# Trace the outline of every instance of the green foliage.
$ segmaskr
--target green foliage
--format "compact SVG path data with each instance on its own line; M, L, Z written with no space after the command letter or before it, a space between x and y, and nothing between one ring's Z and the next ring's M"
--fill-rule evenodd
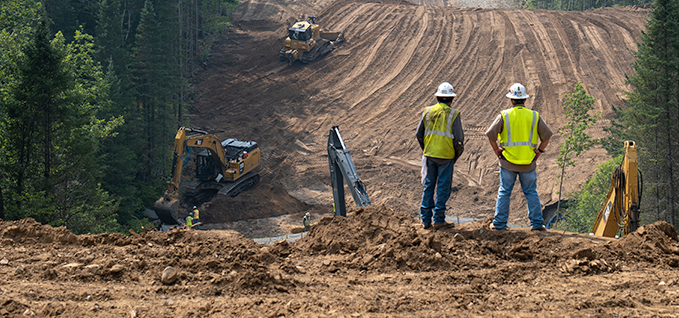
M574 89L574 93L564 95L568 99L564 101L563 107L566 112L566 117L568 121L561 129L561 135L565 138L559 147L559 156L557 159L557 164L561 169L559 175L560 179L559 183L559 197L557 205L557 214L560 214L561 190L563 186L563 179L566 173L565 169L569 166L575 166L575 157L579 156L582 152L588 150L598 142L586 134L585 130L593 125L598 121L600 114L590 115L589 112L593 109L593 105L596 100L585 91L581 83L577 82Z
M523 3L523 8L534 9L563 10L570 11L582 11L595 8L606 7L628 6L633 5L643 5L652 2L644 0L528 0Z
M561 177L565 174L566 167L575 165L575 157L579 156L582 152L588 150L598 142L584 131L595 124L600 117L600 112L593 116L588 113L593 109L593 105L596 100L585 91L581 83L576 83L574 93L564 95L567 99L563 105L568 121L561 129L561 135L565 138L559 148L560 153L557 159L557 165L562 168Z
M677 194L679 178L679 125L679 82L675 79L679 78L679 4L678 0L656 0L653 5L646 29L642 34L633 65L636 74L628 78L628 83L632 86L632 90L626 93L626 104L628 108L624 110L619 118L623 126L632 128L623 131L626 137L637 142L639 149L639 167L644 173L644 188L645 198L642 202L642 211L654 216L656 220L665 220L677 227L679 223L675 216L679 207Z
M606 197L611 186L611 179L614 168L622 162L623 155L620 155L599 165L593 176L579 189L568 194L569 200L568 205L565 210L566 222L560 222L555 228L561 230L580 233L590 233L594 225L597 213Z
M65 225L78 233L125 230L127 226L138 224L145 207L149 207L163 193L171 159L173 138L178 125L184 125L184 112L193 95L188 84L196 68L209 57L209 48L218 33L229 26L229 16L238 3L234 0L95 0L57 0L40 3L33 0L0 1L0 165L0 218L15 219L28 216L52 225Z
M30 42L22 50L24 58L17 63L16 85L8 91L11 96L2 108L5 146L3 206L7 208L9 218L32 217L41 222L57 226L65 225L77 233L106 231L118 228L113 217L117 204L99 186L97 180L101 174L97 153L101 140L112 134L114 129L122 123L122 118L107 120L96 119L97 110L109 105L106 86L99 66L92 60L93 50L92 37L77 31L72 42L67 44L60 32L50 42L46 23L39 23Z

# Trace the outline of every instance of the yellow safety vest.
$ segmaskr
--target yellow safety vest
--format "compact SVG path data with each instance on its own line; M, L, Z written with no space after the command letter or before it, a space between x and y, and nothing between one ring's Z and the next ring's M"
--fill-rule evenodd
M424 137L424 156L435 158L448 159L455 159L455 152L453 144L454 136L452 130L452 125L460 112L443 103L439 103L429 107L423 112L422 119L425 128Z
M192 216L188 216L186 220L186 225L188 226L192 226L193 224L193 218Z
M200 210L196 209L192 212L194 212L194 215L195 219L199 219L199 211Z
M521 105L502 111L502 116L504 124L503 130L499 135L500 146L504 148L503 155L506 160L514 164L521 165L526 165L531 163L535 156L534 148L537 149L538 136L537 127L539 119L539 114L535 111L527 109Z

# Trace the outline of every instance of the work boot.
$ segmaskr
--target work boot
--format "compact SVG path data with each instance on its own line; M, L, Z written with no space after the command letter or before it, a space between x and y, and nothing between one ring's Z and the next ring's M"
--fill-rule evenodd
M449 222L445 222L445 221L442 223L434 224L433 227L435 229L449 228L453 228L455 225L455 223Z
M546 229L544 225L542 226L541 226L538 228L531 228L531 231L546 231Z
M495 226L492 222L489 227L492 230L504 231L508 229L506 227L504 228L499 228L495 227Z

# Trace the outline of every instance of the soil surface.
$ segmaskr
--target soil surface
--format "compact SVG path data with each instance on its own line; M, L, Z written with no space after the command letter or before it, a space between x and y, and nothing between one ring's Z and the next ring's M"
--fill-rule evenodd
M490 219L463 224L451 229L428 231L410 216L381 205L359 209L347 217L324 218L314 225L308 235L291 244L285 241L272 245L260 245L236 232L225 230L199 231L183 228L163 232L155 231L127 237L121 234L75 235L63 228L44 226L30 219L0 223L0 275L0 317L442 317L676 317L679 304L679 244L675 228L664 222L644 226L632 234L618 240L552 231L536 232L524 229L489 230Z
M221 36L203 70L197 73L196 101L191 110L191 125L221 137L258 141L262 151L261 181L256 187L234 198L218 197L201 205L202 231L183 228L134 234L75 235L64 229L41 225L32 220L0 221L0 317L414 317L464 316L483 317L674 317L679 310L679 245L675 228L663 222L647 225L621 240L553 231L535 232L522 228L500 231L489 230L498 184L497 161L483 133L499 111L510 106L504 94L513 82L523 82L531 96L527 107L537 110L556 133L538 164L538 190L544 207L558 201L556 156L562 137L557 132L567 122L561 104L578 80L597 101L595 106L604 119L588 133L599 138L612 115L611 106L622 106L623 89L648 12L640 7L610 8L576 12L508 9L512 2L431 0L414 1L247 0L234 15L234 25ZM464 155L454 168L454 189L447 215L483 219L444 230L425 231L416 218L422 189L419 178L421 152L414 136L421 110L435 102L433 92L442 81L453 83L458 97L452 105L461 111L466 140ZM337 124L374 206L357 209L347 188L345 198L351 211L347 218L332 217L332 195L326 147L329 129ZM343 31L346 41L325 57L309 65L280 63L277 55L290 23L313 14L324 28ZM592 149L579 157L576 167L568 169L562 194L581 186L600 163L608 159L603 149ZM312 231L298 241L261 245L250 239L288 234L307 211L312 214ZM516 188L510 211L510 223L527 225L525 200Z

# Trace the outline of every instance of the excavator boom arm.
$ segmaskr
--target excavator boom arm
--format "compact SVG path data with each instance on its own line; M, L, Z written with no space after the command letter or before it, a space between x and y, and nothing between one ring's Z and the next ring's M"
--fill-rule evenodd
M172 172L172 178L168 185L166 196L176 197L176 193L179 188L183 165L183 162L187 155L186 149L189 147L198 147L210 149L215 161L221 163L220 170L224 165L225 161L223 148L218 138L204 131L196 129L180 127L175 137L174 148ZM188 136L186 132L194 132L198 134Z
M639 209L641 196L640 174L638 168L637 153L636 144L632 141L625 141L625 153L623 161L620 166L616 167L612 175L611 186L606 198L603 202L597 214L592 233L597 236L615 237L620 229L622 237L623 236L635 231L639 226Z
M345 180L355 202L358 207L363 207L372 205L364 185L357 173L350 154L341 137L337 126L333 126L330 132L328 142L328 148L329 162L332 181L335 210L335 215L342 216L346 216L346 207L344 197L344 188L343 181Z

